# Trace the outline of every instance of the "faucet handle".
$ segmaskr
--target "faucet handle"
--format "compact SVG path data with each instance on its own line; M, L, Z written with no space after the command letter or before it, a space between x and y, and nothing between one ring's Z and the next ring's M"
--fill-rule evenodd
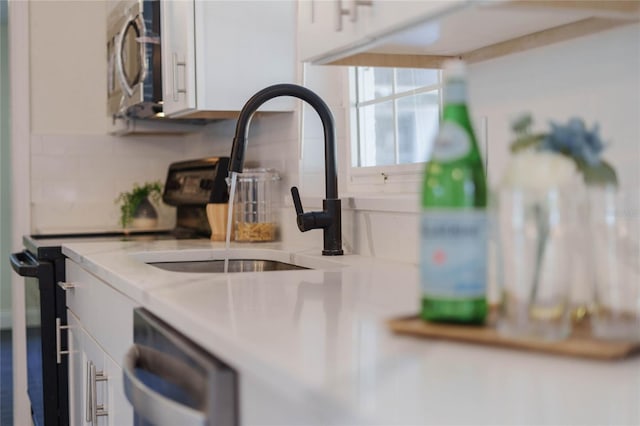
M304 213L299 193L298 189L296 186L292 186L294 187L291 187L291 194L292 196L295 209L297 215L301 215Z
M298 189L296 186L291 188L291 192L296 212L297 217L296 219L298 228L302 233L312 229L325 228L330 226L333 219L326 211L309 212L305 213L302 206Z

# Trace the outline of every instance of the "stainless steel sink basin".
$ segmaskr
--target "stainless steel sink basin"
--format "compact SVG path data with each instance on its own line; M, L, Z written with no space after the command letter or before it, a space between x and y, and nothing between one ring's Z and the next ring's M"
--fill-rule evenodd
M310 269L303 267L274 260L238 259L229 259L228 273L245 272L257 272L276 271L299 270ZM204 273L224 273L224 260L208 260L204 261L189 261L167 262L150 262L148 264L164 270L179 272Z

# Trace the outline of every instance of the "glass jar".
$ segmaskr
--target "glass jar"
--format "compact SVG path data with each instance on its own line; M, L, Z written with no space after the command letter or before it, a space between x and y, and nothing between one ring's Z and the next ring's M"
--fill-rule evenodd
M590 238L589 244L585 246L590 264L590 269L594 292L593 297L594 307L591 321L593 333L597 338L640 342L640 197L636 188L593 187L589 189L589 226L587 234Z
M238 174L234 199L234 232L236 241L257 242L273 241L276 239L277 223L273 206L273 200L276 188L276 184L280 177L274 169L245 169L242 174Z
M584 229L578 219L578 199L574 187L534 189L504 188L499 191L497 201L494 205L494 231L497 238L499 254L496 265L501 294L500 314L497 325L498 332L514 338L535 338L549 341L565 339L571 333L570 308L571 287L574 277L574 263L578 255L577 238Z

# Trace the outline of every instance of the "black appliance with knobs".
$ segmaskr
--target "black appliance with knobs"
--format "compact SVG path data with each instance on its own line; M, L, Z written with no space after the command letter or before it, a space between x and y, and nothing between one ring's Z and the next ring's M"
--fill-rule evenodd
M229 157L211 157L177 162L169 166L163 194L163 203L176 207L176 224L172 230L154 231L65 233L28 235L23 237L24 250L10 255L12 269L25 279L27 338L27 350L28 392L34 426L69 425L67 341L65 329L67 324L65 286L65 257L62 252L62 245L68 243L131 240L154 240L208 238L210 230L206 215L206 205L213 196L212 191L227 191L226 185L218 185L228 174Z

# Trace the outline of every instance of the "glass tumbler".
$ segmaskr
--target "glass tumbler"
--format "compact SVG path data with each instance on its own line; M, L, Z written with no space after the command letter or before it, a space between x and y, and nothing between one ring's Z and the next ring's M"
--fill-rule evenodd
M277 172L271 169L245 169L242 173L237 175L237 182L233 208L235 240L247 242L261 242L272 241L276 240L277 223L273 203L277 182L280 178Z
M589 190L589 229L594 296L594 308L591 320L594 335L598 338L640 341L640 196L637 189L624 191L613 188L594 188Z
M493 233L498 249L496 274L500 290L500 307L497 325L498 333L516 338L530 338L549 341L562 340L571 333L570 308L570 299L572 276L572 264L575 253L575 238L578 226L577 203L571 191L557 188L535 190L510 188L499 190L496 202L492 209L493 217Z

